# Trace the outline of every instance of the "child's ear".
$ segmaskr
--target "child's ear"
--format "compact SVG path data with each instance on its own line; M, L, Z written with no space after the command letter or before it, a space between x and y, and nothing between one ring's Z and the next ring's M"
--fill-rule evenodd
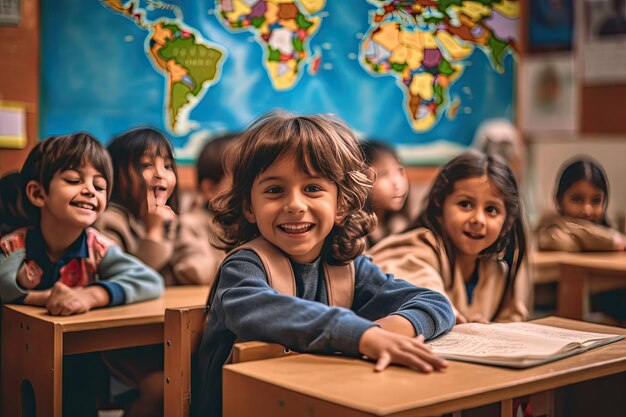
M249 223L254 224L256 223L256 218L252 210L252 206L245 202L243 212L244 216Z
M25 190L26 195L28 199L35 207L44 208L47 197L45 190L42 184L34 180L32 180L27 183Z

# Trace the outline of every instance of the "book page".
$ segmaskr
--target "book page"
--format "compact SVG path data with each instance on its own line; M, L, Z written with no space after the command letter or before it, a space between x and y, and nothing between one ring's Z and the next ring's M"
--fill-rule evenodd
M453 355L469 357L510 358L544 358L562 352L582 347L585 342L593 343L598 340L609 339L618 335L594 333L575 331L530 323L499 323L489 324L470 323L455 326L451 332L428 343L435 353L441 355Z

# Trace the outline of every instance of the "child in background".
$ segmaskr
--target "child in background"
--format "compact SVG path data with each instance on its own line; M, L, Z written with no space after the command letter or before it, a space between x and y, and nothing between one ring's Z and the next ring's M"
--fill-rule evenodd
M30 223L26 217L22 207L20 187L20 176L19 172L6 172L0 179L0 237L22 227L28 226Z
M102 145L84 132L71 135L52 137L36 145L29 154L20 173L22 201L32 227L18 229L0 239L0 299L1 303L18 302L45 307L51 315L68 315L86 312L93 308L132 303L158 297L162 292L162 279L157 273L121 250L117 245L90 226L105 210L112 186L112 174L111 159ZM87 356L79 355L64 359L64 379L69 379L63 392L64 415L85 415L94 381L85 381L85 369L93 363Z
M409 223L408 208L406 202L409 191L409 182L404 168L398 159L393 149L386 144L376 141L361 142L360 146L365 158L365 162L376 172L376 177L368 203L368 208L376 214L377 220L377 226L367 237L368 246L371 246L388 235L405 230Z
M364 239L376 220L362 209L372 183L354 135L344 123L327 116L295 116L283 113L271 113L257 120L239 139L240 157L233 162L233 188L217 200L217 220L224 229L223 241L230 249L246 243L243 249L232 252L221 265L219 276L213 287L209 316L198 354L198 377L200 391L194 395L194 410L200 417L221 415L221 371L235 341L257 340L278 343L300 352L335 353L366 356L377 361L375 369L381 371L391 362L426 372L447 367L445 361L433 355L423 340L448 332L455 320L447 300L441 295L384 274L362 254ZM272 275L264 268L263 248L278 261L287 263L292 277ZM344 288L351 296L337 304L336 287ZM291 292L274 287L281 278L291 286ZM350 280L340 280L339 271L351 270Z
M210 284L214 278L218 268L225 255L224 251L214 246L219 246L220 242L214 221L214 212L210 205L215 197L229 189L232 182L232 178L225 165L227 158L227 147L231 145L236 136L235 134L226 134L212 140L205 145L199 156L197 163L197 181L199 193L202 200L199 206L186 213L180 214L180 225L174 251L172 265L178 282L189 284Z
M626 249L626 237L610 227L606 217L609 193L609 184L604 170L600 164L587 157L579 157L565 164L561 171L557 184L555 198L558 216L550 216L542 221L536 232L536 236L539 250L580 252L591 251L621 251ZM626 290L617 289L603 292L592 295L591 300L592 309L601 311L619 320L623 326L626 321Z
M95 227L112 239L126 251L158 271L164 277L166 286L176 283L171 263L177 226L178 190L176 166L170 141L160 132L151 128L137 128L128 131L114 138L108 147L113 163L115 186L112 193L110 206L96 222Z
M108 147L113 163L115 185L111 197L111 204L95 224L96 228L116 242L125 250L156 270L163 276L166 285L176 284L172 263L177 224L178 192L176 167L170 142L163 134L153 128L135 128L115 137ZM126 410L125 417L163 415L163 347L159 345L103 352L103 358L116 377L130 387L137 386L141 397Z
M527 277L521 270L524 259L526 243L518 187L510 168L499 158L472 151L463 154L448 162L437 175L427 197L426 205L410 231L384 239L368 251L383 271L401 276L410 282L446 294L453 304L457 323L524 320L528 315Z
M564 165L559 176L556 190L555 199L558 215L550 216L542 221L536 232L539 250L545 250L578 252L585 251L602 251L625 250L625 236L609 227L606 217L606 210L608 206L608 181L603 168L596 162L588 158L577 158Z

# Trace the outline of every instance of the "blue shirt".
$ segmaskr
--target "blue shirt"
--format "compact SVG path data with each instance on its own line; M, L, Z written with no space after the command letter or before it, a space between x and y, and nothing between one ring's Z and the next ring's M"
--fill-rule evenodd
M325 282L319 260L311 264L292 264L295 276L297 297L282 295L269 286L260 260L254 252L243 249L228 257L221 266L219 279L198 355L198 390L192 404L198 416L221 416L221 370L229 355L235 341L245 341L256 340L281 344L297 352L328 353L340 352L344 354L358 356L360 338L365 331L375 325L374 321L391 314L401 315L411 322L417 334L423 334L426 339L445 333L453 326L455 318L448 300L442 295L434 291L417 287L384 273L364 255L355 258L355 282L354 297L351 309L328 306Z

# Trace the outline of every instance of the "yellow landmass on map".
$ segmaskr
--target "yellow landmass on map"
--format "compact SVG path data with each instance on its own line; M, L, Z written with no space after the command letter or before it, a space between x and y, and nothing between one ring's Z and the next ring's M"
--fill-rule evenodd
M433 87L434 77L431 73L423 72L425 73L416 74L411 81L409 88L410 93L414 96L418 96L425 100L431 100L433 96Z
M465 45L461 45L449 32L445 31L439 31L435 34L437 38L450 55L451 59L456 60L460 60L468 57L473 52L473 48Z
M412 122L413 128L417 131L426 131L430 129L436 121L435 113L429 112L426 116L417 119L413 119Z
M438 49L438 45L436 41L433 33L429 32L424 32L423 35L423 48L426 49Z
M490 16L492 12L491 8L480 3L469 1L462 2L462 6L451 6L457 13L461 13L466 15L470 17L474 21L481 21L485 17Z
M516 0L505 0L501 3L496 3L492 4L493 9L505 16L511 18L519 18L520 14L519 6L519 2Z
M390 23L382 24L377 31L373 34L372 39L384 48L390 51L394 50L398 46L399 42L399 27L397 23L394 22Z
M273 61L267 61L266 63L269 75L272 81L274 88L278 90L284 90L292 87L297 80L297 70L297 65L295 60L292 59L287 61L280 63ZM280 65L285 65L288 67L286 71L283 67L283 73L279 75L278 73Z
M233 10L225 13L226 19L231 22L237 22L242 15L247 15L251 13L251 9L244 1L240 0L232 0Z
M305 9L309 14L313 14L318 12L322 10L325 6L326 0L299 0L299 2Z

